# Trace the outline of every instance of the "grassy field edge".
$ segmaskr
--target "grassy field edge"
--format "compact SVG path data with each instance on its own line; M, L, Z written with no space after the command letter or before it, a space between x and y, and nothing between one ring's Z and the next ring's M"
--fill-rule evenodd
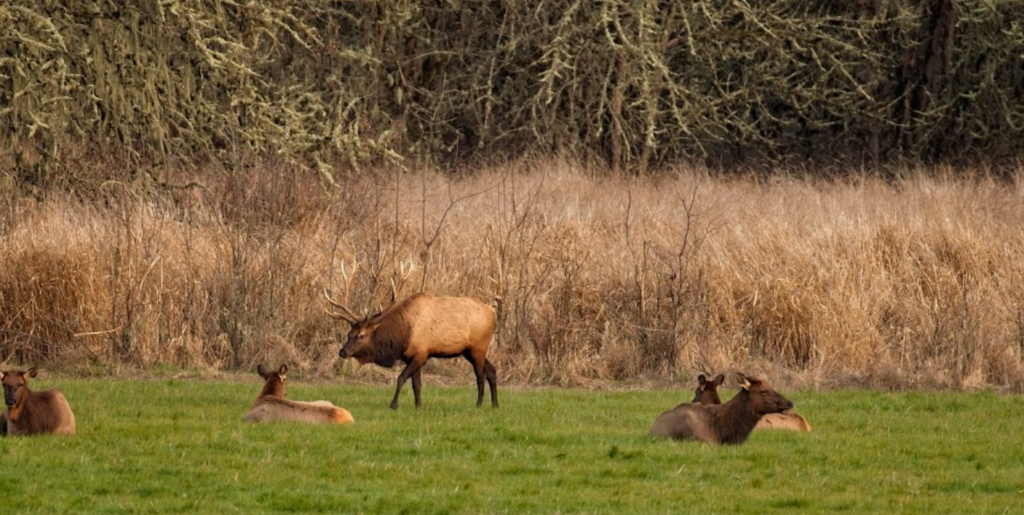
M294 382L288 396L297 400L328 399L352 411L355 425L245 424L240 420L259 388L258 382L167 379L142 381L61 379L60 385L77 412L80 433L72 437L7 438L0 441L0 452L10 464L0 475L8 490L5 501L40 512L147 513L213 512L486 513L660 513L698 510L703 513L850 512L863 513L990 513L1021 510L1024 452L1018 445L1016 427L1024 412L1018 397L990 393L838 391L824 393L801 391L785 392L813 425L813 433L761 432L739 447L652 440L645 432L656 416L690 395L690 389L601 391L552 388L505 388L500 409L475 409L475 389L465 386L425 385L423 409L412 409L411 392L405 392L399 410L386 409L392 388L382 385L352 385L335 382ZM38 389L55 383L40 379Z

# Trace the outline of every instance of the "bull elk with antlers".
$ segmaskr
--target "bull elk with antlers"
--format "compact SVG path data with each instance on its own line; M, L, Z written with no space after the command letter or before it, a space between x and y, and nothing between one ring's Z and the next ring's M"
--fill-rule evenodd
M351 326L346 342L339 352L341 358L355 358L360 364L371 363L391 369L399 360L407 364L398 377L395 393L390 407L396 410L402 386L411 377L417 409L421 404L421 368L429 358L448 358L463 357L472 364L476 379L478 393L477 408L483 404L485 378L489 386L492 406L498 408L496 369L487 359L487 353L492 340L497 320L496 311L489 305L475 298L435 296L429 293L418 293L395 304L393 291L391 306L371 316L357 317L347 306L332 299L325 289L324 296L339 312L327 311L330 316L348 322Z

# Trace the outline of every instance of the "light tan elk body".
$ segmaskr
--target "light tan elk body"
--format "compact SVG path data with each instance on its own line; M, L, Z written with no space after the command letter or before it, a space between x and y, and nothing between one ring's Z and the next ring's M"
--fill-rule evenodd
M673 409L663 413L653 424L649 433L653 436L680 440L684 439L701 441L712 444L741 444L747 439L762 416L769 413L777 413L793 408L792 402L773 390L766 381L746 377L742 374L738 374L741 391L728 402L720 405L707 405L694 402L682 404Z
M758 422L754 429L779 429L803 432L811 432L811 427L804 417L796 413L788 412L770 413L763 416ZM693 402L710 405L719 405L723 403L716 389L724 383L724 375L718 375L713 381L708 381L702 373L698 378L698 385Z
M7 435L28 435L47 434L70 435L76 433L76 424L74 415L68 402L62 393L56 389L35 392L30 390L27 384L27 379L36 377L37 369L33 367L26 371L14 371L0 372L4 390L5 409L0 417L0 433Z
M330 401L316 401L310 402L292 401L285 398L285 386L287 366L283 364L277 371L267 370L261 363L257 368L259 375L265 379L264 387L257 397L248 413L244 416L242 420L253 422L290 421L313 423L342 424L355 422L352 416L346 409L335 406Z
M395 392L390 408L397 409L399 395L406 380L412 379L416 408L421 406L421 368L429 358L453 358L461 356L472 364L476 379L478 393L477 406L482 406L485 378L489 386L492 406L498 408L496 369L486 358L496 325L496 312L492 307L475 298L434 296L428 293L415 294L379 313L361 319L355 316L346 306L335 301L325 292L326 299L343 312L337 313L327 312L333 317L347 321L351 326L347 341L338 353L341 358L355 358L360 364L373 363L388 369L400 361L407 364L398 377Z

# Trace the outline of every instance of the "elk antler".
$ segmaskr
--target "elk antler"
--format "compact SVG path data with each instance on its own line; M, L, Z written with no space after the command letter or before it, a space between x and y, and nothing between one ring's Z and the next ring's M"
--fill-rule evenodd
M329 303L343 311L342 313L333 312L325 308L326 313L333 318L345 320L351 324L356 324L359 320L348 307L333 300L330 296L328 290L324 287L324 296Z
M353 280L359 268L359 263L357 260L353 265L351 273L346 270L345 264L343 261L340 266L341 274L345 284L344 298L345 302L349 302Z
M405 284L408 280L414 271L415 265L412 261L407 262L403 261L399 265L397 272L397 281L394 273L390 279L391 291L389 308L395 304L397 300L398 290L403 289Z

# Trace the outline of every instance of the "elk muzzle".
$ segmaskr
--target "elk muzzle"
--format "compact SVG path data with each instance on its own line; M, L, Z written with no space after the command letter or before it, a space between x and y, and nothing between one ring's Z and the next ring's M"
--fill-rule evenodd
M792 409L794 406L793 402L786 398L778 394L776 394L777 397L774 402L772 408L772 412L784 412Z

